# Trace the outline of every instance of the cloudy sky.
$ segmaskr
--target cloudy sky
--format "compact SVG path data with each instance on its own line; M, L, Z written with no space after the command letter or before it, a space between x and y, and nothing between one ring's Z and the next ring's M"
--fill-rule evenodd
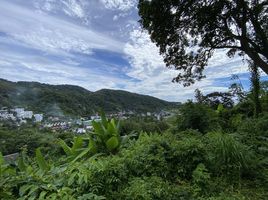
M138 12L136 6L136 0L11 0L0 0L0 78L16 81L35 81L52 84L71 84L81 86L91 91L95 91L103 88L127 90L133 92L150 95L170 101L183 101L193 97L193 92L197 87L205 93L226 90L230 84L230 78L232 74L240 74L242 82L247 86L247 64L242 62L240 57L228 59L224 51L218 51L211 60L205 72L207 78L190 87L185 88L180 85L171 82L172 78L178 73L174 70L166 69L158 50L151 42L146 32L141 30L138 23Z

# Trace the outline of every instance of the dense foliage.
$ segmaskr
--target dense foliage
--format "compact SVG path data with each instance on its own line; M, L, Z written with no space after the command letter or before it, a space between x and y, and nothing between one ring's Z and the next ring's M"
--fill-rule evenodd
M0 151L5 155L11 154L19 152L23 149L27 149L29 155L34 155L35 149L41 147L44 152L48 152L52 155L60 154L62 152L58 144L57 146L57 139L61 139L65 141L69 144L72 140L74 136L74 133L65 132L59 133L61 132L52 132L48 130L41 130L36 127L29 127L25 126L25 127L14 128L8 127L0 127Z
M268 115L264 113L262 117L254 119L246 117L240 119L235 123L231 120L222 124L223 112L231 112L231 110L225 111L223 107L214 110L205 105L189 102L181 108L180 114L173 120L168 120L170 129L160 132L145 133L141 131L134 137L126 135L122 136L123 131L119 127L120 123L113 120L108 120L103 116L102 121L93 123L95 131L89 135L74 137L72 144L67 142L62 139L58 140L57 145L62 147L65 155L50 152L44 157L44 149L37 149L34 156L27 156L25 151L21 152L19 159L11 165L4 161L0 154L0 198L5 199L109 199L183 199L187 200L198 199L224 200L265 199L268 194L267 188L268 184L267 158L268 154L267 140L268 136ZM52 153L57 159L51 157ZM230 125L233 129L227 129ZM233 130L228 132L223 130Z
M151 133L149 132L161 133L165 131L170 127L169 123L165 120L159 121L151 117L140 118L138 117L134 117L129 119L123 120L121 121L120 132L123 135L127 135L135 133L139 133L143 131L146 132Z
M16 83L0 79L0 108L4 106L8 107L21 106L37 112L45 113L49 115L58 116L68 115L79 116L85 116L96 113L101 108L107 112L129 111L146 112L151 112L160 111L160 110L174 107L176 104L145 95L141 95L124 91L103 89L95 92L91 92L78 86L64 85L50 85L33 82L18 82Z

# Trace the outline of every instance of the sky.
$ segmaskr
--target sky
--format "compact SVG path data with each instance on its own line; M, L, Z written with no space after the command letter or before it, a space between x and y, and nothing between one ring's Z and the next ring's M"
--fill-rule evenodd
M199 88L204 94L215 91L226 91L231 83L230 79L233 73L239 75L242 82L247 87L249 86L247 73L248 69L247 64L242 61L241 57L227 58L225 49L217 51L211 59L205 71L206 78L189 87L184 87L177 83L172 83L172 78L176 77L178 71L166 68L158 49L151 41L146 31L141 29L138 20L137 0L7 0L0 0L0 78L16 81L34 81L51 84L68 84L81 86L91 91L96 91L104 88L126 90L132 92L149 95L170 101L185 101L194 97L194 89Z

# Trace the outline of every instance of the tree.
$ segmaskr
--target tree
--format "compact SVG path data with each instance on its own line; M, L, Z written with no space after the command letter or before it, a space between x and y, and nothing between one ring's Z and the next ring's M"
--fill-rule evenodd
M195 99L197 102L198 103L203 103L204 97L202 93L199 89L196 89L195 92Z
M179 111L180 113L178 116L177 120L178 128L179 131L183 131L189 129L197 130L202 133L206 133L206 132L219 129L218 118L216 112L206 105L198 103L194 103L190 101L189 101L182 106Z
M232 74L231 80L234 80L239 82L234 82L230 85L229 90L229 94L230 92L233 96L234 98L235 96L238 101L239 102L244 101L246 97L246 92L245 94L244 88L240 79L239 76L234 74L233 76Z
M224 108L232 108L234 106L233 95L231 93L227 92L213 92L211 93L210 93L205 96L204 97L203 103L208 105L209 106L214 109L217 109L219 104L223 105Z
M268 0L208 0L210 1L199 0L139 0L138 8L141 18L140 22L144 28L148 30L152 40L160 49L160 54L162 54L167 67L174 67L181 72L172 80L176 82L181 82L188 86L198 80L204 78L203 71L214 51L218 49L229 49L227 54L230 58L237 53L241 56L246 55L268 75Z
M254 63L250 63L249 68L250 68L251 76L250 80L251 82L251 90L253 98L254 106L254 116L257 117L258 117L261 112L260 92L261 88L260 81L260 75L257 67Z

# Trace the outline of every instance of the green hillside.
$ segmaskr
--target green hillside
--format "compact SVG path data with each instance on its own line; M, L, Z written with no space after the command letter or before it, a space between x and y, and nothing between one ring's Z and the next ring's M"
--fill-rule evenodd
M155 98L150 96L137 94L119 90L111 90L105 89L94 92L91 92L81 87L69 85L51 85L34 82L11 82L6 80L0 79L0 107L5 107L22 106L37 112L42 112L57 115L82 115L80 116L91 114L101 108L108 112L113 112L123 110L130 110L140 112L157 111L174 107L176 104Z

